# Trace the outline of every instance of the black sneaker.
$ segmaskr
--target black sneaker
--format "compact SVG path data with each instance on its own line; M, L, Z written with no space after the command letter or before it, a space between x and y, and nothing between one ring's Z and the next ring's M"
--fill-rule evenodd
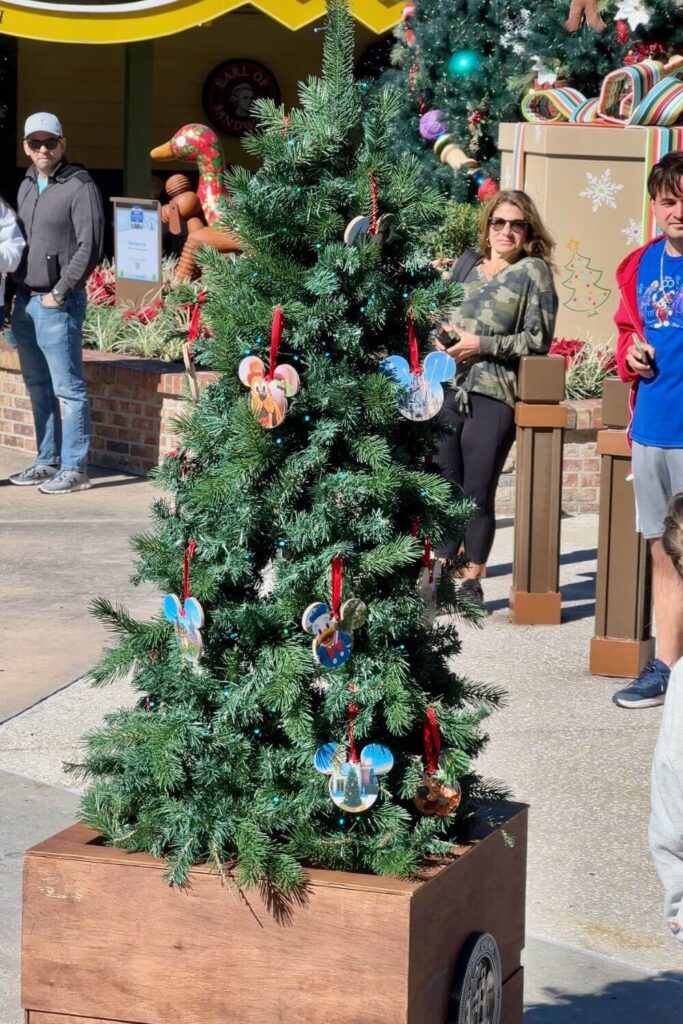
M626 708L653 707L664 703L670 675L670 668L658 658L654 658L647 663L638 678L634 679L628 686L614 694L613 700L618 706Z
M59 466L42 463L35 463L20 473L10 475L9 483L20 486L33 486L42 484L51 479L59 472Z
M485 609L484 595L480 580L475 578L467 578L461 582L459 590L471 603Z

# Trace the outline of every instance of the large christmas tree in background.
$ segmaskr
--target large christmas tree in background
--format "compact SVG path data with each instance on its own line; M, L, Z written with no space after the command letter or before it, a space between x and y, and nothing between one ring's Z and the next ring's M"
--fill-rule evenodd
M156 479L170 496L154 505L155 528L136 540L139 578L181 596L164 599L166 617L144 623L102 600L96 610L118 637L92 674L96 685L129 674L141 697L136 706L113 713L90 740L79 772L92 782L83 799L80 818L116 846L165 856L171 881L182 884L194 862L209 860L221 873L232 862L240 886L266 882L278 892L289 893L302 883L301 863L413 877L428 854L445 855L482 805L501 796L469 767L485 742L480 721L500 700L499 692L458 677L450 666L460 642L451 617L428 627L418 586L428 541L461 534L471 510L429 466L437 432L434 421L411 421L400 414L408 394L380 364L387 354L427 355L429 332L459 300L459 286L444 284L432 273L422 239L442 215L442 200L409 157L394 159L388 141L401 102L393 90L370 90L353 79L353 23L344 0L330 0L322 76L300 86L300 108L286 112L268 100L257 103L259 129L244 144L263 164L255 175L238 168L228 176L233 201L224 216L243 241L244 254L234 261L206 253L207 317L213 331L199 355L219 375L184 417L179 454L166 460ZM430 782L463 788L459 807L423 815L414 802L427 772ZM443 376L414 373L408 383L438 401ZM457 611L458 597L452 580L443 576L437 595L444 610Z
M476 188L464 169L456 173L434 155L433 146L436 134L429 122L429 115L440 110L445 129L464 152L478 162L487 176L498 177L497 125L501 120L518 120L518 99L507 87L507 79L519 70L509 39L513 24L520 12L520 4L510 0L451 0L445 4L430 0L418 0L405 6L403 24L397 31L397 43L393 58L403 79L403 103L395 143L398 150L405 146L417 154L429 178L452 197L461 201L476 199Z
M520 103L529 87L569 84L589 98L598 95L603 78L614 69L651 57L663 61L673 54L683 52L683 15L679 0L539 0L535 4L505 0L453 0L441 5L432 0L410 0L404 9L404 21L397 30L393 58L396 70L387 73L387 81L400 80L403 100L395 143L397 151L408 149L418 157L431 181L458 201L476 200L476 184L486 176L499 177L499 162L497 144L499 122L521 120ZM477 160L483 173L476 179L464 168L455 172L434 154L434 142L439 132L447 132L466 157Z

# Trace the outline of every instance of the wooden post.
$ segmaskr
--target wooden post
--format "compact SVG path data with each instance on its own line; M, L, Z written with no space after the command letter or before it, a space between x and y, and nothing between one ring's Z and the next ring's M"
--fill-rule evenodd
M655 642L650 635L651 609L651 579L647 543L636 530L635 502L632 482L628 478L631 467L631 452L628 444L626 429L629 419L629 386L616 379L605 381L603 397L603 428L598 435L598 451L601 457L601 479L596 597L595 632L590 645L590 670L591 674L621 677L637 677L647 661L654 656Z
M564 358L559 356L522 357L520 364L518 383L519 400L516 406L516 491L513 581L510 596L510 621L516 624L559 624L561 617L561 603L559 589L559 563L563 444L563 435L569 412L561 403L564 398Z
M150 159L149 154L152 142L153 40L125 44L124 148L124 195L144 198L150 195L151 183Z

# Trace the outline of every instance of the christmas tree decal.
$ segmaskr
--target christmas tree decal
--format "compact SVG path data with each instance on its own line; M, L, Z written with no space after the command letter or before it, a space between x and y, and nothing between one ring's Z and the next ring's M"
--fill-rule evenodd
M179 429L183 447L158 470L157 482L169 496L154 505L154 529L136 539L139 577L160 587L160 614L153 622L140 622L102 599L95 610L118 637L92 674L97 685L128 674L140 696L136 706L118 711L91 737L79 772L90 781L79 816L110 844L166 857L169 881L182 885L194 863L207 862L241 886L264 884L285 897L302 889L302 865L414 877L429 855L446 855L480 809L502 795L499 787L481 782L470 764L485 743L480 722L501 701L498 690L458 677L451 665L460 645L452 617L428 627L418 584L428 543L461 536L471 509L430 466L438 431L434 419L408 421L398 409L405 388L382 365L389 354L410 357L410 387L417 387L431 332L460 299L460 288L435 276L422 240L442 215L442 201L410 158L394 159L387 144L400 101L393 90L369 91L353 79L353 23L346 1L330 0L321 76L300 85L300 108L290 111L263 99L255 107L259 130L243 144L262 164L256 174L237 167L227 177L232 200L224 219L243 241L243 255L233 262L210 250L204 254L210 337L197 344L197 358L219 375L190 406ZM426 772L446 785L462 787L462 799L448 816L422 815L413 800ZM436 599L444 612L459 610L454 581L444 573ZM440 755L425 758L425 720L435 727Z
M603 272L590 267L590 258L583 256L579 253L579 242L573 239L566 245L571 253L571 258L564 268L570 274L562 283L573 292L571 297L563 304L566 308L592 316L597 314L597 310L607 299L611 293L611 289L607 289L597 286Z

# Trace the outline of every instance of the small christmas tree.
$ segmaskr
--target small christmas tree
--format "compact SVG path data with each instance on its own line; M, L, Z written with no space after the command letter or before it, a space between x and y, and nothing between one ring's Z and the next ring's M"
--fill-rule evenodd
M571 258L564 268L570 274L562 283L572 290L572 297L562 305L576 312L585 312L590 316L596 315L598 309L607 299L611 293L610 289L606 289L598 286L603 272L590 267L590 258L581 255L578 251L579 244L574 240L568 244L571 254Z
M128 673L141 696L137 706L114 713L91 739L80 772L93 782L82 800L81 819L117 846L167 857L169 880L183 884L196 861L209 861L225 876L225 862L235 863L238 885L266 883L283 895L302 885L302 863L413 877L428 854L446 854L483 802L501 795L472 772L469 761L482 749L481 720L501 699L498 691L458 677L449 665L460 644L451 619L428 629L417 585L428 537L460 536L471 510L429 466L438 431L433 422L408 422L397 409L406 392L380 365L387 353L410 353L414 366L432 328L458 302L460 287L443 283L432 271L422 239L441 217L442 202L410 158L394 159L387 143L400 102L393 90L370 91L353 79L353 23L345 0L330 0L321 76L300 86L301 108L289 112L265 99L255 105L260 130L244 142L263 165L255 175L237 167L227 178L233 200L224 217L243 242L243 255L234 261L206 251L207 313L213 335L198 346L198 357L219 374L185 416L180 432L184 447L161 467L156 480L171 496L154 504L155 529L137 539L138 576L168 591L162 619L140 623L103 600L96 610L119 637L92 674L98 684ZM429 708L443 744L439 772L463 789L463 802L453 818L422 818L412 801L424 769L424 720ZM372 770L363 813L340 813L339 776L347 763L362 793L358 771ZM454 583L443 576L439 599L446 611L458 607ZM414 372L408 381L438 398L431 375Z

